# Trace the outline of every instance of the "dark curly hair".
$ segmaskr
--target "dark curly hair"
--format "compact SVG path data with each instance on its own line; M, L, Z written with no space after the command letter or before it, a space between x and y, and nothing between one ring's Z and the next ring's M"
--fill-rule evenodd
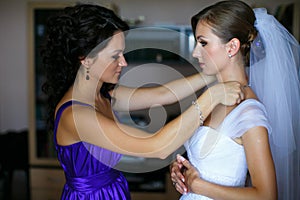
M48 116L49 128L53 128L54 114L56 106L68 89L72 86L74 82L81 63L80 61L92 53L97 51L98 52L105 47L108 41L107 40L118 30L124 31L129 30L128 25L116 15L113 11L99 5L85 4L79 4L72 7L66 7L58 14L49 18L47 22L45 42L41 50L41 54L46 75L46 81L42 88L48 97ZM108 91L112 89L115 85L108 83L104 83L100 91L101 94L106 97L108 96Z
M203 21L212 27L212 32L216 35L225 43L229 42L231 39L236 38L240 40L241 46L241 52L244 57L244 62L246 66L249 66L250 48L252 42L257 35L257 31L254 25L256 19L253 9L245 3L241 1L235 0L230 0L226 1L221 1L204 9L195 15L191 19L191 25L195 36L195 30L197 25L199 21Z

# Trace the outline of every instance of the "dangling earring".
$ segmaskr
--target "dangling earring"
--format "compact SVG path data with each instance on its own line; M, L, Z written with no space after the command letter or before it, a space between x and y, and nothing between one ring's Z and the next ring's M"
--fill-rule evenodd
M89 74L89 68L87 68L86 73L86 80L89 80L90 79Z

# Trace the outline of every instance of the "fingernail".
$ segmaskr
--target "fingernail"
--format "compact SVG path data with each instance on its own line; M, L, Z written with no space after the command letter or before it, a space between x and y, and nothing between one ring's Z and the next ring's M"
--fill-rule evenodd
M180 161L185 161L185 158L180 155L179 156Z
M181 182L185 182L185 179L184 178L180 179L183 181Z

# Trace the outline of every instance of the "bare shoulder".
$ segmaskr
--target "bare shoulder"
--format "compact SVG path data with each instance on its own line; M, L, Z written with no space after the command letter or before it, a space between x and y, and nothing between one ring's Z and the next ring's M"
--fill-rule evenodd
M242 139L243 145L245 146L257 148L259 146L269 144L268 137L268 133L267 128L266 128L262 126L256 126L252 128L251 128L241 137Z
M92 113L92 109L87 106L82 106L74 104L65 109L61 114L57 130L57 134L56 135L57 139L57 143L60 145L70 145L75 143L81 141L81 140L78 133L78 127L82 121L81 117L88 116L88 113Z
M248 87L244 87L245 99L245 100L248 99L254 99L258 100L258 99L256 95L250 86L246 86Z

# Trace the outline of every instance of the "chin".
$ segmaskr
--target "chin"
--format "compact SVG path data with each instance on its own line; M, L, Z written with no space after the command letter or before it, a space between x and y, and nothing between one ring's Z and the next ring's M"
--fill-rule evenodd
M118 84L119 83L119 79L115 79L117 80L113 80L109 83L114 84Z
M214 74L208 71L204 70L202 70L202 73L208 76L210 76L214 75Z
M209 70L205 69L203 69L202 72L203 73L208 76L212 76L216 75L216 72L214 71Z
M114 84L118 84L118 81L109 81L105 83Z

